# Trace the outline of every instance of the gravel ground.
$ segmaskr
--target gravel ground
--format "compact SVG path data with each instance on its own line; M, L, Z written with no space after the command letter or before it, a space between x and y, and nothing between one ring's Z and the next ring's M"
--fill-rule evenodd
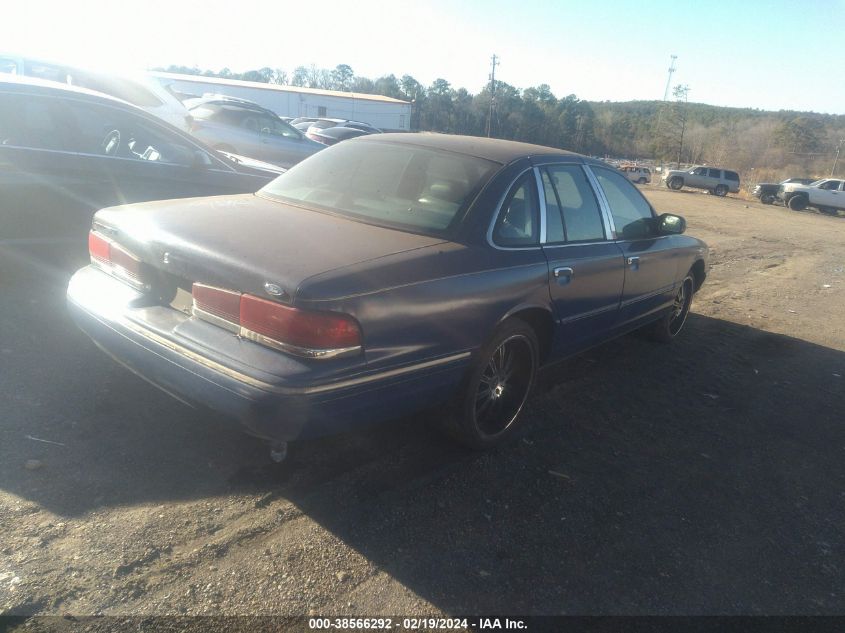
M632 334L546 370L525 414L525 431L513 443L483 455L464 452L428 429L428 414L344 436L299 444L284 465L270 464L266 447L209 413L187 408L115 365L68 322L62 297L73 259L57 244L0 245L0 615L315 614L845 614L845 319L845 220L732 199L645 187L657 210L679 212L688 219L688 232L706 240L712 248L712 268L680 340L666 347Z

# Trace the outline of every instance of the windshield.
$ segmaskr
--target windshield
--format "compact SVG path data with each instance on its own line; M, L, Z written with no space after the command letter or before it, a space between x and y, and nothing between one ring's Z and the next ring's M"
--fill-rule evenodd
M295 166L260 191L282 200L329 211L382 226L426 233L443 234L459 219L459 213L500 165L483 159L407 145L381 142L351 141L321 151Z

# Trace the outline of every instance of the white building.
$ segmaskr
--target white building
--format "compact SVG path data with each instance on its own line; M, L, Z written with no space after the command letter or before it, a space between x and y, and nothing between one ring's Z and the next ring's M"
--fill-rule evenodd
M278 116L297 117L319 117L338 118L362 121L386 131L410 131L411 106L410 102L384 96L358 93L327 90L191 75L156 72L148 73L165 86L178 93L197 96L208 94L219 94L249 100L275 112Z

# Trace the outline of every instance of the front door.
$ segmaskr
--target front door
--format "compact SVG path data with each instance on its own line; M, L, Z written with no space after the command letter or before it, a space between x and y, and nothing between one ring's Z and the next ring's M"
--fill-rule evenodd
M676 244L676 236L656 236L653 210L640 191L614 170L593 166L592 171L595 175L607 202L614 222L618 246L625 260L624 287L617 323L621 327L630 327L640 320L646 320L672 303L678 272L676 259L681 251Z

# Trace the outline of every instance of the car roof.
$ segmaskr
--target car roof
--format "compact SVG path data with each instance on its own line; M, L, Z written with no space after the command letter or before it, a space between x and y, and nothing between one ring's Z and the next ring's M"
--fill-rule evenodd
M424 132L422 133L390 133L367 135L356 138L354 142L378 142L411 144L426 148L450 151L506 164L526 156L565 156L582 158L585 162L602 164L602 162L570 151L522 142L490 138Z
M125 105L137 109L132 104L107 94L68 84L25 76L0 73L0 87L9 87L14 88L16 92L22 92L30 94L47 94L59 92L72 96L90 98L115 104Z

